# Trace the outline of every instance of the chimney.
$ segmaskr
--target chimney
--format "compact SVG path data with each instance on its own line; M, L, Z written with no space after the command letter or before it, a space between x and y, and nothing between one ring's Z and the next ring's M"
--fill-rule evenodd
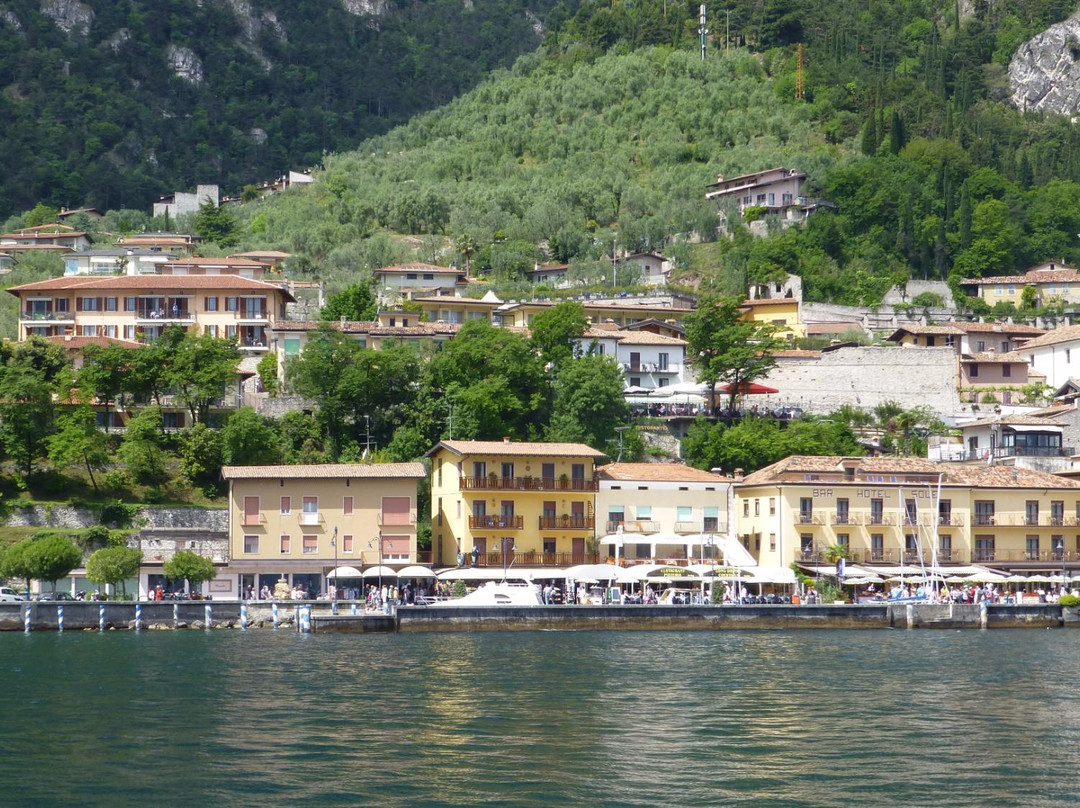
M509 437L503 437L504 445L510 445L511 441Z
M744 472L743 468L735 468L732 474L732 476L736 482L741 482L744 478ZM723 473L721 469L714 469L714 471Z

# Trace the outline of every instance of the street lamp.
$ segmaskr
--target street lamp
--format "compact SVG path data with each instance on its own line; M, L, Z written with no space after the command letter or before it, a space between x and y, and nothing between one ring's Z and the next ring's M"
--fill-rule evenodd
M1062 590L1063 592L1067 591L1065 586L1066 576L1066 563L1065 542L1062 536L1058 541L1055 549L1059 551L1061 555L1062 565Z
M379 596L382 597L382 577L383 555L382 539L381 534L369 540L368 544L369 550L377 541L378 559L378 578Z
M703 549L708 547L708 553L710 560L711 571L710 580L710 603L714 600L715 582L715 555L713 550L714 546L714 538L712 534L706 534Z
M337 615L337 600L338 566L338 555L337 542L338 528L336 525L330 542L334 550L334 580L333 589L331 590L332 614Z

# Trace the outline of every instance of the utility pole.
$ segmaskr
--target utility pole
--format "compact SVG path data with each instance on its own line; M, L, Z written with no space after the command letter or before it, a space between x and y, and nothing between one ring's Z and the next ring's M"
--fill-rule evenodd
M731 9L725 10L726 18L725 41L725 51L729 50L730 36L730 21Z
M704 62L706 54L706 37L709 32L706 26L706 4L701 4L699 8L699 24L698 28L700 48L701 58Z

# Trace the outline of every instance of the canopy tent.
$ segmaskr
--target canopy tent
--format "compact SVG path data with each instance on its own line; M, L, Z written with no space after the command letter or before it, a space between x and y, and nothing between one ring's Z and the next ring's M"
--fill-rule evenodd
M473 581L502 580L504 576L504 570L500 567L462 567L443 570L436 574L439 580L453 581L458 580ZM557 568L517 567L510 566L505 569L505 577L509 580L518 580L531 581L535 579L566 579L565 569Z
M360 570L351 566L339 566L327 573L327 578L359 578L363 576Z
M682 382L657 388L652 391L651 395L657 397L664 397L676 395L690 395L700 397L707 395L709 391L708 385L699 383L689 382Z
M744 382L737 385L737 393L740 395L766 395L780 393L779 389L766 386L762 384L751 382ZM733 386L729 383L718 383L716 386L716 393L730 394Z
M402 578L437 578L436 574L430 568L419 565L411 565L398 570L397 575Z
M570 567L563 571L563 576L568 579L572 579L581 582L587 579L594 579L600 581L633 582L639 580L631 574L631 568L625 568L609 564L583 564Z
M397 577L398 573L391 568L384 565L367 568L363 573L363 577Z
M787 567L757 566L742 570L747 576L747 582L760 584L767 583L787 585L795 585L796 579L794 571Z

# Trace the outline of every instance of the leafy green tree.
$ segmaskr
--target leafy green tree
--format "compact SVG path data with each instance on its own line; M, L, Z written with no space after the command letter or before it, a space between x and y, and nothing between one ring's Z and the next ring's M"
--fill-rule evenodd
M48 452L50 461L57 466L64 467L79 465L85 467L95 491L99 490L94 471L103 471L111 463L111 458L108 438L97 426L95 412L87 405L82 405L60 415L56 419L57 429L48 439Z
M738 468L751 472L792 455L826 455L857 456L865 454L850 427L838 421L807 418L795 420L783 427L775 419L764 417L747 417L730 426L711 424L701 418L691 427L683 444L683 450L689 464L702 469L721 468L729 474Z
M82 551L67 537L57 534L52 534L32 541L27 551L27 558L32 577L52 584L52 590L55 595L56 581L65 576L82 563Z
M31 582L35 574L35 569L29 547L35 542L30 537L9 546L0 553L0 577L11 580L17 579L25 582L25 591L29 593Z
M214 579L219 572L211 560L188 550L180 550L175 553L173 558L163 564L163 573L169 580L187 580L190 592L196 590L205 582Z
M232 247L237 243L236 223L231 214L226 207L215 205L212 200L206 199L200 204L192 224L193 231L205 240L214 243L223 248Z
M277 397L280 391L280 386L278 374L278 358L275 352L270 351L263 356L259 361L256 368L262 387L272 399Z
M31 211L26 214L23 227L33 227L57 222L59 212L57 208L51 207L42 202L38 202Z
M236 384L240 356L236 349L235 340L218 338L205 334L198 337L187 333L176 347L170 374L170 381L177 391L178 397L187 407L195 423L205 423L211 406L216 401L228 395L227 385Z
M159 337L152 342L133 352L130 357L129 371L125 381L126 391L141 401L152 401L160 407L167 390L171 387L178 348L185 338L185 331L178 326L169 326L163 330Z
M784 344L776 335L776 327L771 324L757 323L743 319L739 298L719 298L706 297L699 301L698 308L686 317L687 357L694 365L697 381L710 385L710 400L714 400L717 383L728 384L729 409L734 410L736 398L750 384L766 375L776 364L772 353Z
M250 407L242 407L230 416L221 431L221 457L225 465L267 465L281 462L280 436L272 424Z
M35 366L29 352L18 349L5 366L0 367L0 390L4 391L0 399L0 438L5 450L27 480L32 476L36 462L47 454L48 439L54 428L55 403L53 398L56 387L49 377L48 369Z
M134 479L157 487L165 478L166 453L164 449L161 409L155 406L149 406L129 420L123 439L116 453Z
M550 440L585 443L600 451L611 452L611 445L617 443L616 428L629 420L629 408L623 396L623 382L621 369L611 356L585 356L563 365L559 371L555 381L555 397L549 432Z
M462 326L456 337L431 358L428 370L432 389L442 392L454 401L454 436L481 439L513 438L525 440L536 437L547 419L550 384L541 359L524 336L508 330L495 327L485 320L472 320Z
M108 547L97 550L88 557L86 564L87 579L98 584L112 585L121 584L121 594L126 595L126 581L137 577L142 563L142 552L138 547Z
M120 345L112 344L105 346L90 344L83 349L83 363L77 372L77 383L84 400L96 400L103 405L107 424L110 406L125 389L128 373L131 367L133 350Z
M378 305L370 283L352 285L338 293L330 296L319 313L319 320L330 322L337 322L343 318L347 321L369 321L374 319L378 309Z
M196 424L180 434L179 449L181 472L186 479L194 483L209 487L215 487L219 481L223 462L223 436L220 431L211 429L204 424Z
M530 326L530 340L534 348L544 361L558 367L574 357L576 340L582 337L588 327L583 305L575 301L564 301L535 315Z

